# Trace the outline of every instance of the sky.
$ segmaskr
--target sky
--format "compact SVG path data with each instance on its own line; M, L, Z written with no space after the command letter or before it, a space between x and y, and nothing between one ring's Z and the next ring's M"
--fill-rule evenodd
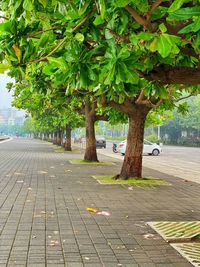
M11 91L10 94L6 88L6 84L9 82L11 82L11 78L10 78L5 74L0 74L0 109L3 108L11 107L12 95Z

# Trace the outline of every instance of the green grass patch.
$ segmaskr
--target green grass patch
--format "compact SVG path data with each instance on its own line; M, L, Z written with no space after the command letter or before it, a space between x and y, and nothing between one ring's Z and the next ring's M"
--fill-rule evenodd
M127 180L116 180L112 178L115 176L109 175L105 175L101 176L92 176L101 184L125 184L130 185L145 186L164 185L170 185L169 183L163 180L151 177L145 178L130 178Z
M94 162L86 160L70 160L69 162L72 164L84 164L82 165L86 164L99 165L116 165L112 162Z

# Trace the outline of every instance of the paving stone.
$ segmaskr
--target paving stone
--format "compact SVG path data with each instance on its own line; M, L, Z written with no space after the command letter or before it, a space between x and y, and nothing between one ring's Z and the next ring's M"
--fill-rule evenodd
M144 168L143 173L148 176L156 176L168 180L173 185L169 187L155 187L152 191L137 187L132 191L128 190L128 186L112 185L107 186L98 184L91 176L92 173L97 175L119 173L121 162L101 155L99 160L116 161L117 165L96 166L92 165L82 167L70 164L68 160L84 158L82 153L55 153L52 145L36 140L17 139L0 145L0 181L1 185L0 200L0 267L25 267L119 267L191 267L192 265L183 258L145 223L152 221L171 221L200 220L199 183L189 187L178 178L166 175ZM87 207L97 208L98 211L109 211L111 216L105 216L86 211ZM149 233L154 235L154 238L148 237ZM68 168L71 172L65 172Z

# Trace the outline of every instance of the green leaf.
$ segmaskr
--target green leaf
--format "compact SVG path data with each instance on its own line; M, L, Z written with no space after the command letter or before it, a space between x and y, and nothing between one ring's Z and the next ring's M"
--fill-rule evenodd
M51 57L46 58L48 59L49 63L52 63L57 67L63 71L66 71L67 70L67 66L65 60L61 57L57 58Z
M196 19L193 24L193 32L196 32L200 30L200 17L196 18Z
M8 22L2 23L0 23L0 32L4 33L5 32L12 33L12 24L9 20Z
M142 40L149 41L154 38L155 34L153 33L145 32L141 32L137 35L138 39Z
M133 7L134 5L139 11L143 12L147 12L149 8L149 5L148 0L132 0Z
M159 28L162 33L164 33L168 30L167 29L164 23L163 23L159 25Z
M153 52L157 51L158 45L158 38L154 38L149 47L150 51Z
M41 49L42 48L46 45L49 38L49 33L43 33L40 38L40 39L37 44L37 49Z
M115 3L116 6L119 7L124 7L130 3L132 1L130 0L116 0Z
M84 40L84 35L80 33L77 33L74 38L79 42L83 42Z
M23 4L23 8L27 11L29 11L29 12L33 10L34 8L33 4L31 0L24 0Z
M106 11L105 2L104 0L99 0L100 11L101 17L103 20L105 16L105 9Z
M4 64L0 64L0 73L4 73L5 71L9 69L9 65Z
M87 89L89 85L88 73L87 69L88 71L87 67L81 67L80 72L80 88L83 89Z
M104 19L99 15L100 16L96 16L95 20L93 22L94 25L96 26L100 25L104 23Z
M179 49L176 45L181 43L181 39L179 37L167 34L162 34L158 39L158 45L157 49L160 55L164 58L170 55L171 54L177 54L179 53Z
M44 8L47 6L48 0L38 0L38 2L42 4Z
M175 0L172 4L168 10L168 12L174 12L180 8L184 3L185 2L187 1L181 0Z
M161 35L158 39L158 45L157 49L160 54L163 58L167 57L170 54L171 50L171 46L172 46L168 40L165 35Z
M81 5L80 4L79 13L81 15L83 15L87 9L90 4L91 0L85 2L84 1L80 1L81 4L83 2L85 4Z
M195 21L192 23L186 26L179 31L180 34L183 34L193 32L198 32L200 29L200 17L197 17Z
M200 16L200 7L196 6L196 7L187 8L183 8L179 9L174 12L170 13L170 18L177 20L185 20L190 19L194 16Z
M113 67L111 69L106 75L107 76L105 80L104 79L104 84L107 85L111 84L114 79L115 71L115 65L113 65Z
M188 33L193 31L193 24L194 23L190 24L181 29L181 30L177 33L182 34Z
M199 49L200 43L200 31L199 31L196 36L195 43L194 41L195 46Z
M125 59L129 57L130 55L130 53L127 47L123 47L119 52L117 56L118 59Z

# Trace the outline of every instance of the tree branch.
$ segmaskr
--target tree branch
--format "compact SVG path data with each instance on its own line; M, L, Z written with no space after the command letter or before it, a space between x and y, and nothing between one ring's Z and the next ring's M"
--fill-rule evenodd
M134 108L133 110L134 105L128 97L126 97L124 103L120 104L112 100L110 101L108 101L109 106L110 106L126 114L133 114L134 110Z
M148 21L138 14L135 9L134 10L131 6L127 5L126 7L125 5L125 8L129 13L136 21L137 22L141 25L144 26L145 29L147 29L151 30L151 28L148 24Z
M49 31L60 28L60 26L55 26L53 27L36 32L38 33L28 35L27 37L29 38L33 38L38 35L43 33Z
M154 69L147 74L143 73L140 72L140 75L144 78L150 81L158 81L162 83L163 84L177 84L192 85L196 85L200 84L200 68L184 67L176 67L168 65L160 65L160 66Z
M81 20L83 21L81 21L73 28L71 32L73 33L74 32L80 28L90 17L94 14L96 10L96 5L91 12L85 17Z
M148 23L150 23L151 17L151 16L154 11L163 1L164 0L158 0L156 1L152 4L150 8L146 14L146 18Z
M109 117L106 115L95 115L95 121L100 121L98 120L107 121L109 120Z
M35 63L47 61L49 60L47 58L51 56L64 44L68 37L67 35L49 54L42 58L34 60L28 62L27 64L32 64L30 63L37 62ZM73 28L71 32L73 33L74 32L80 28L90 17L96 10L96 7L94 7L92 11L85 17L83 19L80 23Z
M144 90L141 90L141 91L136 101L135 100L135 104L140 105L144 105L151 108L155 108L159 106L161 103L162 105L163 100L155 100L146 98L144 94ZM154 102L156 103L153 103Z
M127 38L128 40L129 34L125 34L123 37L121 36L117 33L110 29L108 29L113 36L114 36L117 41L117 43L120 43L126 40Z
M178 102L185 99L190 98L192 96L194 96L198 94L195 92L196 93L192 93L188 95L175 100L177 102Z
M141 91L138 97L135 102L136 104L140 104L144 99L144 90L141 90Z

